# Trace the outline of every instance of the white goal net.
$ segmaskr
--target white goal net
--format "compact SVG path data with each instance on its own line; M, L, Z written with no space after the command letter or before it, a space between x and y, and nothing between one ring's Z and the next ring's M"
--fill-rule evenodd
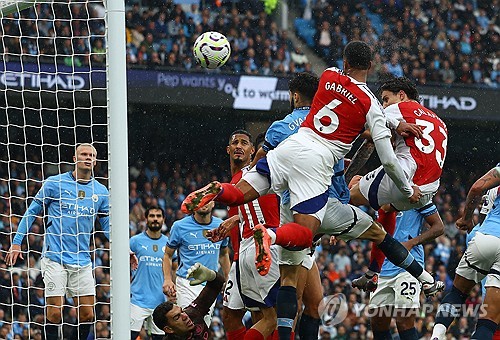
M107 78L107 10L103 1L8 1L0 1L0 240L2 247L0 266L0 338L44 339L48 324L57 325L58 338L79 339L85 332L84 324L90 325L90 332L96 338L111 338L111 293L110 242L104 230L107 218L105 204L109 198L95 183L86 189L73 179L75 147L81 143L91 143L97 151L97 163L93 172L94 179L108 188L109 114ZM95 287L95 302L79 311L92 314L89 320L80 320L76 304L85 300L69 297L73 295L89 296ZM22 257L12 267L5 260L17 233L21 240ZM61 320L49 320L58 304L52 305L53 299L59 295L61 285L66 290L60 311ZM82 268L88 268L87 260L96 283L85 281ZM24 217L30 226L24 239L20 222ZM37 215L29 207L35 200L41 207ZM86 227L95 217L97 222L89 232Z

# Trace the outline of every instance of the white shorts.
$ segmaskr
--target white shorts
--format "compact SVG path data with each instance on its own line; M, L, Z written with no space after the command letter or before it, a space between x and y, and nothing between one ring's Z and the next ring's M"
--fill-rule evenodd
M245 309L245 306L242 300L241 295L239 288L239 283L237 279L237 269L236 267L240 261L238 260L232 263L226 284L223 294L223 306L233 310Z
M292 209L298 209L297 204L325 194L331 182L335 160L331 151L323 144L309 137L299 129L299 132L291 136L268 153L266 158L271 184L267 178L257 173L258 163L256 167L244 174L243 178L261 195L268 193L268 189L279 194L286 190L290 190L290 201ZM321 208L325 205L314 205L314 209L309 203L306 207L302 206L299 212L305 214L313 215L321 221L324 214Z
M373 219L367 214L357 207L348 204L344 204L335 198L330 198L329 197L325 216L321 225L317 233L336 236L336 238L346 241L349 241L357 238L370 228L373 223Z
M95 281L93 276L92 265L90 264L84 267L60 264L45 257L41 258L41 270L45 287L45 297L60 296L76 297L79 296L95 296Z
M422 187L422 196L418 203L412 204L409 202L408 198L404 196L389 176L385 172L385 171L381 165L380 167L370 172L361 178L359 185L360 192L370 203L373 209L378 210L382 205L391 204L399 211L403 211L420 208L430 203L436 191L426 191Z
M189 284L189 280L185 279L181 277L177 276L176 279L176 287L177 305L184 308L188 307L199 295L205 286L201 284L200 285L192 286ZM210 327L211 322L214 309L215 305L215 300L210 308L209 313L203 318L208 327Z
M280 284L280 273L277 261L272 261L270 270L265 276L261 276L258 272L255 266L255 246L252 241L252 244L244 249L240 248L239 257L239 268L238 273L242 299L247 309L252 310L257 310L261 307L272 307L276 305L277 292ZM271 258L276 260L279 256L279 246L275 245L271 246Z
M308 270L310 270L312 267L315 261L315 256L313 255L309 255L308 253L308 255L304 257L304 259L301 264L302 266Z
M154 309L143 308L133 304L131 304L131 331L140 332L145 320L146 320L145 329L150 331L152 334L159 335L164 335L165 333L157 327L154 323L152 316Z
M407 272L403 272L393 277L379 277L378 286L375 292L370 297L370 308L374 308L388 306L393 306L399 309L415 308L419 308L420 304L420 296L421 286L418 280L416 279Z
M469 280L479 282L486 276L486 280L485 287L496 287L500 288L500 274L491 273L490 270L494 270L496 273L500 273L500 240L497 236L487 235L477 232L474 238L470 241L466 250L460 261L455 273Z

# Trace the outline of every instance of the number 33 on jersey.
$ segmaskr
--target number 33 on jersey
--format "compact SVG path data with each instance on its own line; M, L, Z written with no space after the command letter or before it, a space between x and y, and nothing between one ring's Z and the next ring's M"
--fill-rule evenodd
M416 170L412 181L419 186L432 183L440 179L447 149L448 134L446 125L436 114L419 103L414 101L408 101L391 105L385 108L385 112L386 116L402 121L419 125L423 131L423 136L420 140L413 136L406 138L399 136L396 137L396 149L395 151L397 155L405 155L412 158L416 164Z

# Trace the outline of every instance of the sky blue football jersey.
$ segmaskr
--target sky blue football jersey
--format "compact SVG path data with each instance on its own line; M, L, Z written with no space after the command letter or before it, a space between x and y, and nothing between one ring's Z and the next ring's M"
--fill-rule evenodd
M73 176L72 171L48 177L27 210L19 223L18 230L12 244L20 244L39 213L44 211L46 222L46 228L42 256L62 264L84 266L91 263L90 250L90 242L94 227L95 220L99 217L99 221L105 234L109 239L109 193L106 187L93 178L88 182L77 182Z
M397 215L395 232L393 237L400 242L405 242L420 235L426 217L427 217L439 212L434 204L429 204L421 208L400 212ZM381 277L393 277L405 271L405 270L395 265L391 262L385 259L380 274ZM424 267L424 250L422 245L415 246L410 252L420 265Z
M167 243L168 247L178 250L178 258L179 266L176 274L181 277L186 278L188 269L197 262L212 270L218 271L218 261L221 247L228 247L228 238L214 244L206 238L206 232L218 227L223 221L216 217L212 217L210 224L199 224L191 215L173 223L171 230L169 240Z
M169 239L164 235L157 239L153 239L145 232L143 232L130 238L130 250L134 252L138 259L138 269L132 272L131 293L131 303L139 307L153 309L166 300L162 287L164 279L162 267L162 263L166 245ZM175 252L172 260L176 260L177 256Z

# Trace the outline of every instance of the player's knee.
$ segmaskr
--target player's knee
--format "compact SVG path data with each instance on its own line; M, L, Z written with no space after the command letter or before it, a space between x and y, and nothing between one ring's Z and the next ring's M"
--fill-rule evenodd
M79 319L80 322L84 322L93 321L94 317L94 313L92 308L80 308Z
M58 324L61 323L62 319L61 310L58 308L51 307L47 307L46 312L46 319L48 323Z
M413 328L415 326L415 322L414 318L410 317L406 317L398 316L396 319L396 323L398 331L398 332L402 332L409 329Z
M369 230L370 230L371 236L371 240L377 244L381 243L384 239L386 235L386 233L382 227L376 222L373 222Z

